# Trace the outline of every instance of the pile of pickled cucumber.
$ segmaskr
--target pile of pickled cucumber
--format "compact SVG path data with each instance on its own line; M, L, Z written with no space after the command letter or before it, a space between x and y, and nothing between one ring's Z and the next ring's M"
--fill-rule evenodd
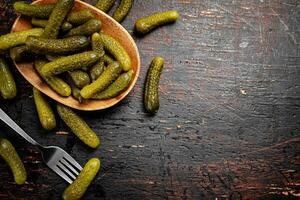
M13 99L17 94L17 87L7 62L1 54L8 52L11 59L17 62L23 62L32 61L36 71L44 81L59 95L66 97L71 95L80 102L90 99L95 99L99 100L112 98L117 96L128 87L134 75L129 55L117 39L101 31L101 22L90 10L83 10L73 11L74 0L58 0L57 3L50 4L32 5L22 1L14 3L14 8L17 13L30 19L33 28L0 36L0 94L5 99ZM56 104L56 110L59 116L76 136L89 147L96 148L100 145L100 140L97 134L89 127L87 123L70 108L61 104ZM159 109L159 80L164 64L164 59L158 56L153 59L148 71L145 83L144 98L144 105L147 112L154 115ZM86 164L77 178L63 193L63 199L80 199L100 169L100 160L92 157ZM25 183L27 176L25 168L13 146L8 140L0 137L0 155L10 166L17 184ZM140 34L145 34L162 25L174 22L179 18L179 13L174 10L154 14L140 19L135 24L135 33ZM53 130L56 126L55 113L49 103L49 99L38 90L33 87L33 97L41 126L47 131ZM134 0L121 0L117 8L113 13L112 17L118 22L122 22L129 12L133 4ZM99 0L95 6L104 12L108 12L115 4L115 0Z

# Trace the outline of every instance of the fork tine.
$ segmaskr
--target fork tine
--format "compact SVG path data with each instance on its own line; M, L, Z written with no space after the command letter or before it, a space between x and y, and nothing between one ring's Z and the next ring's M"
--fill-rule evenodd
M80 171L75 169L71 166L73 165L71 165L64 159L62 159L58 162L61 162L64 166L68 168L72 171L73 171L73 172L76 176L80 173L77 171Z
M82 170L82 166L81 168L80 164L76 163L78 162L68 154L65 154L63 158L64 159L70 164L74 166L75 167L80 171Z
M65 173L61 171L62 170L57 167L57 166L54 166L50 168L55 172L61 177L69 183L71 184L73 182Z
M73 173L62 164L63 163L58 162L57 165L60 169L61 168L62 171L66 174L72 178L73 178L74 181L76 178Z

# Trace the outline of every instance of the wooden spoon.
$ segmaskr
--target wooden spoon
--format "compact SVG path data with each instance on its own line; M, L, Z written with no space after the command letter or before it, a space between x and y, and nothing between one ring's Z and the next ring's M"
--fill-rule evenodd
M35 87L42 92L53 99L63 104L76 109L89 111L105 109L110 107L116 104L126 97L131 90L134 86L137 80L139 74L140 68L140 58L138 50L136 45L133 39L127 31L117 22L107 14L92 6L84 2L76 0L74 5L73 10L78 10L87 9L94 13L98 19L100 19L102 23L102 31L109 35L110 35L120 42L126 50L131 58L132 68L134 72L134 75L129 87L118 96L117 97L105 100L87 100L81 104L75 99L72 96L68 97L63 97L58 94L49 87L41 78L37 73L33 66L33 63L14 63L19 71L25 78L29 82ZM14 23L12 27L12 32L15 32L31 28L32 26L29 19L27 18L18 17ZM37 0L32 4L44 4L55 3L57 0Z

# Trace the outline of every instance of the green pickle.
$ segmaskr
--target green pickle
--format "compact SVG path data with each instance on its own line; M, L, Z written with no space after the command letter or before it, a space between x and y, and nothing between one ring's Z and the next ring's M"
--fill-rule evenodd
M159 93L158 95L159 81L160 77L164 64L164 59L161 57L155 57L152 61L147 74L145 85L144 100L144 104L145 108L150 114L154 114L158 111L159 107Z
M42 36L44 38L56 39L58 35L60 28L64 21L67 16L67 15L72 8L74 4L74 0L58 0L58 2L56 3L54 8L50 16L44 32Z
M92 65L98 61L100 57L99 55L92 51L89 51L81 53L72 55L59 58L55 60L44 65L42 69L42 74L45 76L49 76L59 74L64 72L82 68L87 67Z
M98 93L91 98L95 99L99 99L99 100L112 98L118 96L122 91L128 87L132 79L133 74L133 70L131 70L127 72L120 75L108 88L103 91L99 93Z
M6 61L2 58L0 58L0 90L1 96L5 99L10 99L14 98L17 94L17 90L15 82L12 74Z
M96 148L100 145L100 141L98 137L94 131L88 126L86 122L82 119L74 112L68 107L65 106L61 104L57 104L57 109L58 113L61 118L72 131L77 137L87 145L92 148Z
M55 6L55 4L36 5L32 5L23 1L16 1L13 6L16 12L21 14L25 16L33 17L42 18L44 19L49 17Z
M68 15L67 20L70 23L76 25L80 25L86 22L91 19L95 18L95 16L91 11L87 10L79 10L81 11L72 12Z
M44 96L40 91L33 87L33 95L36 108L39 118L40 122L42 126L45 130L51 130L55 128L56 127L56 123L55 116L50 106Z
M22 46L17 46L10 49L10 56L12 59L13 60L17 62L30 60L33 56L28 50L26 46L27 45L20 45Z
M49 20L45 19L32 18L31 23L33 25L37 27L42 27L42 28L46 27L46 26L48 22L48 21ZM64 22L61 27L61 29L64 33L65 32L73 28L72 24L68 22Z
M95 80L101 75L105 68L104 62L104 58L103 57L105 53L104 48L102 43L101 38L99 33L94 33L92 36L92 47L93 51L94 51L100 55L100 59L92 68L91 66L90 72L90 76L93 82Z
M99 32L101 28L101 21L97 19L91 19L89 20L83 24L77 27L70 30L65 36L68 37L78 35L82 35L89 36L96 32Z
M83 36L75 36L67 38L59 39L50 39L35 37L32 36L27 38L26 43L27 48L31 51L38 54L51 54L58 55L71 54L79 51L85 48L89 45L89 40L87 37Z
M98 79L93 82L89 85L88 85L83 88L82 89L80 93L81 95L84 99L88 99L92 97L97 93L102 91L108 87L114 80L116 80L122 71L122 67L120 66L118 62L113 62L115 63L110 64L98 78Z
M25 44L25 42L28 36L41 36L43 32L43 29L41 28L33 28L31 29L24 30L22 31L9 33L5 35L0 36L0 51L3 50L7 50L13 47Z
M27 178L27 174L24 166L18 154L12 144L7 140L8 139L0 138L0 156L4 159L11 169L14 177L15 182L19 185L24 184Z
M83 196L86 191L88 187L94 179L100 169L101 163L99 159L97 158L91 158L85 165L80 173L73 183L68 186L63 193L62 198L64 200L78 200Z
M144 17L136 21L135 26L135 30L136 32L141 34L145 34L160 26L165 24L172 23L178 20L180 16L178 12L176 10L172 10L170 11L156 13L152 15Z
M115 60L110 56L106 54L103 56L104 63L107 65L112 64L110 63L115 62Z
M116 21L121 22L123 21L129 12L133 4L134 0L121 0L120 4L113 14L112 16Z
M71 87L72 91L72 96L80 102L78 103L82 103L83 101L83 99L80 94L80 90L74 83L72 79L68 73L67 76L67 81Z
M73 70L75 71L70 71L69 74L71 78L73 81L73 83L77 86L75 87L82 88L87 85L90 84L90 80L89 76L86 72L79 70Z
M116 40L112 37L103 33L100 33L101 39L104 46L104 49L108 51L111 55L113 55L123 68L124 71L128 71L132 68L131 65L131 60L128 54L122 45Z
M64 96L66 97L71 95L71 89L69 85L64 81L60 78L55 76L51 76L47 77L42 74L42 68L47 62L47 61L40 59L38 59L34 61L34 66L38 73L52 89L57 93L62 96Z
M116 0L98 0L97 4L94 6L96 7L102 11L106 13L111 9L114 4Z

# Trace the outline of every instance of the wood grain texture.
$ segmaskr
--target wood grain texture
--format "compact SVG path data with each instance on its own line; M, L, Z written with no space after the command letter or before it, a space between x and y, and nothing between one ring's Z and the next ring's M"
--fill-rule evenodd
M139 18L157 11L177 9L181 12L181 20L174 24L156 30L143 38L135 37L141 56L141 72L137 84L128 97L115 107L101 112L79 113L100 134L102 146L96 151L87 148L71 134L60 120L55 132L45 133L39 124L33 102L30 85L15 71L20 94L12 101L1 100L0 105L12 118L41 143L61 146L69 152L83 165L89 157L96 156L102 159L102 170L86 194L84 199L183 199L233 199L298 199L300 195L300 54L300 6L298 0L162 0L136 0L131 12L123 23L124 27L132 34L133 23ZM1 125L0 133L12 140L25 163L29 176L28 183L21 187L14 184L12 177L6 165L0 159L0 199L58 199L66 186L64 182L44 165L37 150L12 134L10 130ZM156 116L150 118L143 110L142 93L146 72L151 60L156 55L164 56L166 62L160 85L161 107ZM14 16L12 10L12 0L4 0L0 5L0 34L8 32ZM95 0L87 3L95 4Z

